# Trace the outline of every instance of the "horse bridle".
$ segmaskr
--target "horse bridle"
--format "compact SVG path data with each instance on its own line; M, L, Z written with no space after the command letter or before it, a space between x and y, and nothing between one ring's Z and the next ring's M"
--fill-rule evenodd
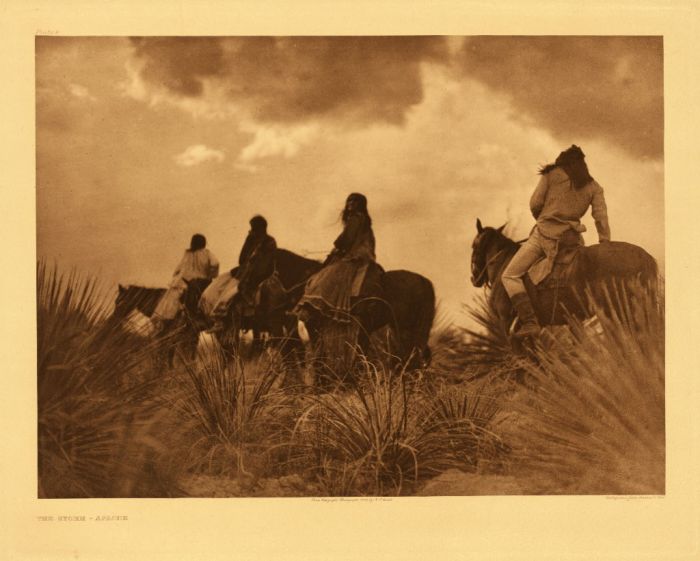
M473 282L475 285L480 282L483 277L488 271L489 266L508 248L504 247L496 252L492 257L488 259L478 275L475 278ZM484 284L490 288L491 286L491 280L487 278ZM514 242L519 245L525 242L529 238L527 238Z
M483 277L488 271L489 266L506 250L503 248L497 252L490 258L486 262L478 276L473 281L475 285L480 282ZM490 279L486 278L485 285L490 288L491 284Z

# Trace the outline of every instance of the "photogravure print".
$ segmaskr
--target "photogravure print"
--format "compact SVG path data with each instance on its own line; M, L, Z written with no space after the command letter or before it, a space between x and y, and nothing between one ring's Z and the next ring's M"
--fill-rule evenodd
M664 176L663 39L659 36L36 37L36 106L39 498L110 497L313 497L319 502L348 497L510 495L661 495L665 494L664 305Z

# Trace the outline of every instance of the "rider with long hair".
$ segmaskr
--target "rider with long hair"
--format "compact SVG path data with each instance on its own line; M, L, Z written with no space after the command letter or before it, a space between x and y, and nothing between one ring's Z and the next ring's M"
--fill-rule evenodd
M541 178L531 197L530 208L536 223L528 239L520 248L503 272L502 281L521 323L515 336L526 337L538 334L540 329L522 278L533 264L544 256L553 259L560 245L583 245L582 233L587 229L580 221L590 206L600 242L608 242L610 238L607 210L603 189L591 176L585 161L585 156L580 147L573 145L558 156L554 163L542 167L539 171Z
M369 276L374 277L380 268L376 266L375 247L375 238L372 228L372 221L367 208L367 198L359 193L352 193L347 198L341 216L344 229L334 242L334 248L328 256L322 269L309 279L303 297L297 306L296 311L302 321L307 321L314 311L338 321L350 321L350 313L354 298L358 297L366 284Z

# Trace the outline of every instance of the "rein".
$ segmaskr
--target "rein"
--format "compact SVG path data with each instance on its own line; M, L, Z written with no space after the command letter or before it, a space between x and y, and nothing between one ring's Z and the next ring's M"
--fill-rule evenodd
M286 299L289 299L290 294L296 289L304 285L308 282L308 277L307 279L295 284L288 289L287 289L280 283L284 292ZM269 309L267 313L275 312L282 309L286 308L289 302L283 302L283 303Z
M488 259L478 276L476 277L474 282L476 283L480 282L484 275L488 271L488 267L508 248L504 247L495 254L495 255ZM516 244L520 245L527 241L530 238L525 238L521 240L515 241ZM485 285L490 288L491 281L487 279Z
M474 282L476 283L480 282L484 275L488 272L488 268L507 248L504 247L495 254L489 259L487 261L478 276L476 277ZM491 282L488 277L485 284L490 288Z

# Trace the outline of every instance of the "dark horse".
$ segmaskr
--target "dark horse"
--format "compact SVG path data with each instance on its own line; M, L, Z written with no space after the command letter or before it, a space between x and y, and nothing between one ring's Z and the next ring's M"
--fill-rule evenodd
M172 337L175 345L168 345L167 362L172 367L176 347L180 348L187 357L191 358L195 355L199 333L204 328L198 310L198 303L202 293L210 281L203 279L195 279L187 282L187 287L182 296L183 312L176 318L164 324L162 335ZM133 285L123 286L120 283L112 319L119 322L126 320L133 311L137 311L147 317L152 317L158 303L167 290L163 288L153 288Z
M381 305L370 307L371 313L360 314L360 346L367 347L369 335L384 327L390 328L397 342L396 354L401 361L411 360L413 365L429 363L431 357L428 340L435 313L435 296L432 283L422 275L408 271L396 270L383 273L381 280L384 297ZM300 341L297 329L297 318L290 313L303 295L307 280L324 266L321 262L303 257L285 249L276 249L276 275L264 282L261 288L260 301L253 318L248 326L254 330L267 331L273 338L282 340L287 349L298 349ZM234 305L227 321L230 329L235 329L246 322L235 318L237 308Z
M305 284L309 277L322 266L318 261L305 258L287 250L278 248L275 255L276 269L274 275L261 283L257 296L259 300L250 314L245 313L246 309L237 293L231 303L224 321L225 329L215 336L224 349L230 352L238 349L241 330L250 330L253 334L253 344L256 349L262 343L261 336L267 332L273 342L281 345L285 348L299 346L296 318L289 313L303 293ZM233 275L237 273L237 268L232 270Z
M573 258L566 282L561 286L546 281L535 287L527 274L523 280L541 326L566 324L569 317L584 319L591 317L594 313L586 296L587 290L597 306L608 307L607 295L623 284L634 290L639 288L651 290L654 296L657 284L657 263L643 248L624 242L609 242L580 248ZM472 244L471 271L471 283L478 288L486 284L492 288L488 302L500 320L503 331L507 334L515 316L513 308L500 278L505 268L520 247L519 243L512 240L502 233L503 228L482 227L481 221L477 219L477 235Z

